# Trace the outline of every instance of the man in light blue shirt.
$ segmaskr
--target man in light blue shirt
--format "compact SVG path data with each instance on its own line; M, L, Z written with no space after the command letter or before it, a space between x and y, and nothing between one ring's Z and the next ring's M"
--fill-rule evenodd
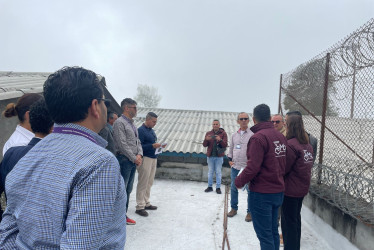
M44 85L44 95L47 107L55 124L53 132L32 148L17 164L6 178L6 186L8 202L0 227L0 249L124 249L126 234L126 217L125 208L127 199L124 182L121 176L118 162L113 154L104 149L107 142L97 134L106 124L107 106L111 103L104 97L100 77L93 72L82 68L74 67L66 67L49 76Z

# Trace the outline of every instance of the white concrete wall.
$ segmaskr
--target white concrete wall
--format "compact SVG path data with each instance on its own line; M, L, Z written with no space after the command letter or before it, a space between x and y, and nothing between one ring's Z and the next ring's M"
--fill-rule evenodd
M312 212L320 217L324 222L328 224L334 229L345 237L356 246L360 249L365 249L369 250L374 249L374 226L365 224L364 223L341 211L341 210L315 195L310 192L304 199L303 204L309 208Z
M201 164L197 163L171 162L162 162L157 169L156 174L156 178L173 179L185 180L198 181L207 182L208 178L208 166ZM230 179L231 169L223 166L222 171L222 184L230 183L231 177Z

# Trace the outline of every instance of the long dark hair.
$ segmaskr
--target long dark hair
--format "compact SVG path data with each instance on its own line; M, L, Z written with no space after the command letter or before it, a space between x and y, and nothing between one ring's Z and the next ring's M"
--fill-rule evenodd
M286 137L287 139L296 138L300 144L307 144L309 143L309 139L307 134L304 129L304 126L303 121L301 116L296 115L292 115L287 117L286 125L287 127L287 132Z

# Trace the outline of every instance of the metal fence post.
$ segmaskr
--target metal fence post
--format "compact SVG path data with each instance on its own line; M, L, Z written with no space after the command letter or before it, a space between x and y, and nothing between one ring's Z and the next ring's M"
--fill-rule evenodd
M356 77L356 58L354 59L353 70L353 77L352 90L351 105L351 109L350 118L353 119L354 115L354 109L355 93Z
M325 127L327 108L328 88L329 77L330 59L330 53L327 53L326 58L325 75L324 82L323 103L322 115L321 128L320 144L319 155L318 176L317 183L321 185L322 172L323 152L324 147Z
M283 112L281 112L281 92L282 82L282 78L283 74L281 74L280 77L279 93L279 97L278 108L278 112L276 113L281 114L282 114L283 117Z
M374 164L374 138L373 140L373 149L372 160L372 164Z

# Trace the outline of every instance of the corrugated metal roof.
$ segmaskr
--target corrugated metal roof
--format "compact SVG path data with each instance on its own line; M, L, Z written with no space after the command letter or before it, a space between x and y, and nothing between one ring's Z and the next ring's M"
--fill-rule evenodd
M206 132L212 130L212 122L215 118L219 120L222 128L226 131L229 139L231 135L239 129L239 125L237 123L237 112L209 111L183 110L152 108L138 108L138 116L134 120L137 127L141 126L145 119L146 114L151 111L156 113L158 116L158 122L154 129L158 138L158 142L166 142L168 145L164 151L182 153L206 153L206 148L204 148L202 144ZM250 113L250 122L249 126L253 126L251 115Z
M43 93L43 85L47 78L51 73L45 72L22 72L4 71L0 71L0 101L10 99L21 97L24 93ZM122 113L122 110L120 106L112 96L106 87L105 81L101 81L102 86L104 86L104 93L105 97L111 99L112 101L110 110L118 113Z
M212 121L217 118L229 137L238 130L239 126L236 121L238 113L234 112L208 111L186 110L163 109L157 108L138 108L138 116L135 121L137 128L144 122L146 114L151 111L158 115L158 123L154 129L157 134L159 142L164 142L168 143L165 151L183 153L205 153L207 149L201 146L206 132L212 129ZM51 73L43 72L22 72L0 71L0 100L4 100L9 99L21 97L24 93L42 93L44 82ZM112 99L111 111L112 110L120 114L122 111L118 103L117 103L104 85L104 90L106 98ZM250 127L252 123L252 119L250 117Z
M21 97L24 93L42 93L43 89L43 85L46 79L50 73L36 73L20 72L4 71L0 71L0 100L4 100L9 99Z

